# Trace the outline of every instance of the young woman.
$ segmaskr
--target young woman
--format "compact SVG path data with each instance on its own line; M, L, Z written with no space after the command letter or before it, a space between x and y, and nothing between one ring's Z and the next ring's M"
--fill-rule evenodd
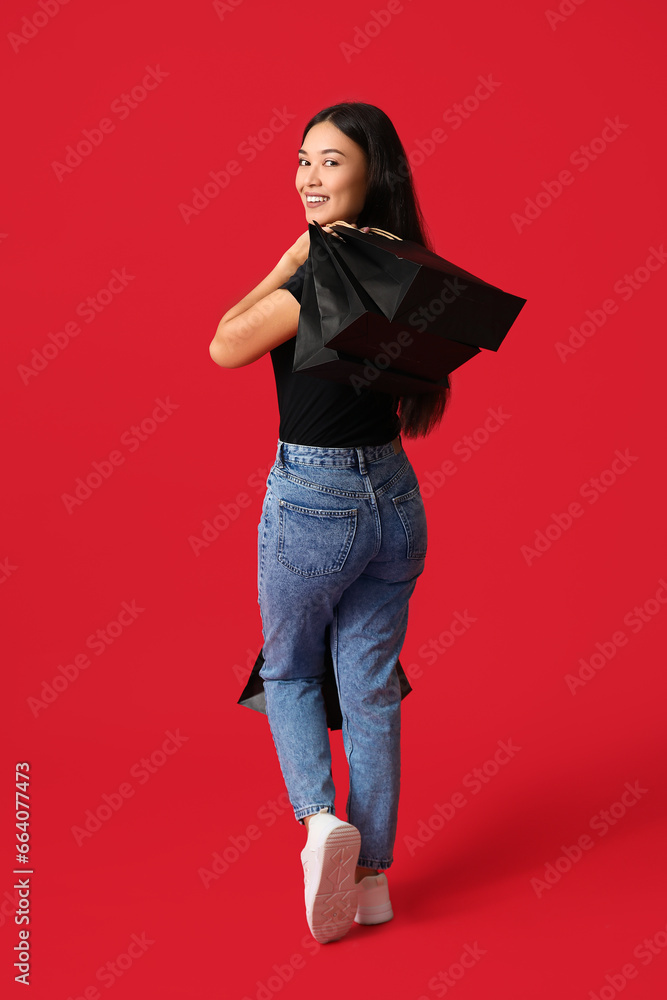
M406 633L409 601L423 568L427 547L427 523L417 477L400 439L433 431L442 417L449 398L449 385L435 392L401 397L291 371L310 236L307 230L284 254L270 274L223 316L209 350L213 361L226 368L242 367L271 352L280 416L276 458L269 474L258 531L258 591L264 641L262 671L268 721L296 820L308 828L302 855L307 922L314 937L322 943L343 937L353 923L377 924L393 917L385 871L393 863L400 781L400 686L396 666ZM362 230L373 227L430 247L403 147L389 117L374 105L355 102L326 107L306 123L298 156L296 187L308 223L316 219L323 227L340 219ZM322 689L326 634L329 639L343 721L342 733L349 770L348 823L335 817L330 745Z

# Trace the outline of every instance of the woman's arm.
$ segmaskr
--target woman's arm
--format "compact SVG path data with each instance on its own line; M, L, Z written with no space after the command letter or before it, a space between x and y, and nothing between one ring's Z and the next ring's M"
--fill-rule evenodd
M300 305L291 292L280 288L308 257L310 244L309 231L305 231L284 254L271 273L234 306L223 315L209 349L210 356L218 365L228 368L240 367L251 363L296 334L298 328Z
M253 305L286 282L296 270L300 263L287 251L271 272L254 288L235 305L224 314L220 322L223 323L246 311Z
M235 368L248 365L296 334L299 320L300 306L295 297L288 291L279 287L289 279L299 265L287 252L268 276L264 279L222 317L209 348L210 357L219 365L226 368Z

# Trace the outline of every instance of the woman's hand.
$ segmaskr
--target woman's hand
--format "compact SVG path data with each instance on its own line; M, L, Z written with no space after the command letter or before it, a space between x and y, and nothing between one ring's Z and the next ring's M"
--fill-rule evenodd
M284 254L294 265L295 270L308 258L310 246L310 234L307 229ZM331 225L324 225L322 228L331 235L342 238L331 229ZM369 227L365 226L360 231L365 232L369 232ZM355 224L351 224L356 228L360 228Z

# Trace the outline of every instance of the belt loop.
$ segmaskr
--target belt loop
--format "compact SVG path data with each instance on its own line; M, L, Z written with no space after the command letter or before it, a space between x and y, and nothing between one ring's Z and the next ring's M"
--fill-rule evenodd
M359 466L359 470L362 475L367 473L365 458L363 448L362 446L354 446L357 454Z
M278 449L277 460L281 468L284 468L283 444L284 442L279 441Z

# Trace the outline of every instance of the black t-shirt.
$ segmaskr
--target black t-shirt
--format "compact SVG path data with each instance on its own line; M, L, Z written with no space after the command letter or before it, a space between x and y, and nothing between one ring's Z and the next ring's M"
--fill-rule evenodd
M285 442L322 447L346 447L383 444L392 440L400 432L400 421L397 414L398 396L364 387L358 390L353 386L293 370L296 335L270 351L274 371L280 419L279 438ZM307 261L280 287L290 291L300 303Z

